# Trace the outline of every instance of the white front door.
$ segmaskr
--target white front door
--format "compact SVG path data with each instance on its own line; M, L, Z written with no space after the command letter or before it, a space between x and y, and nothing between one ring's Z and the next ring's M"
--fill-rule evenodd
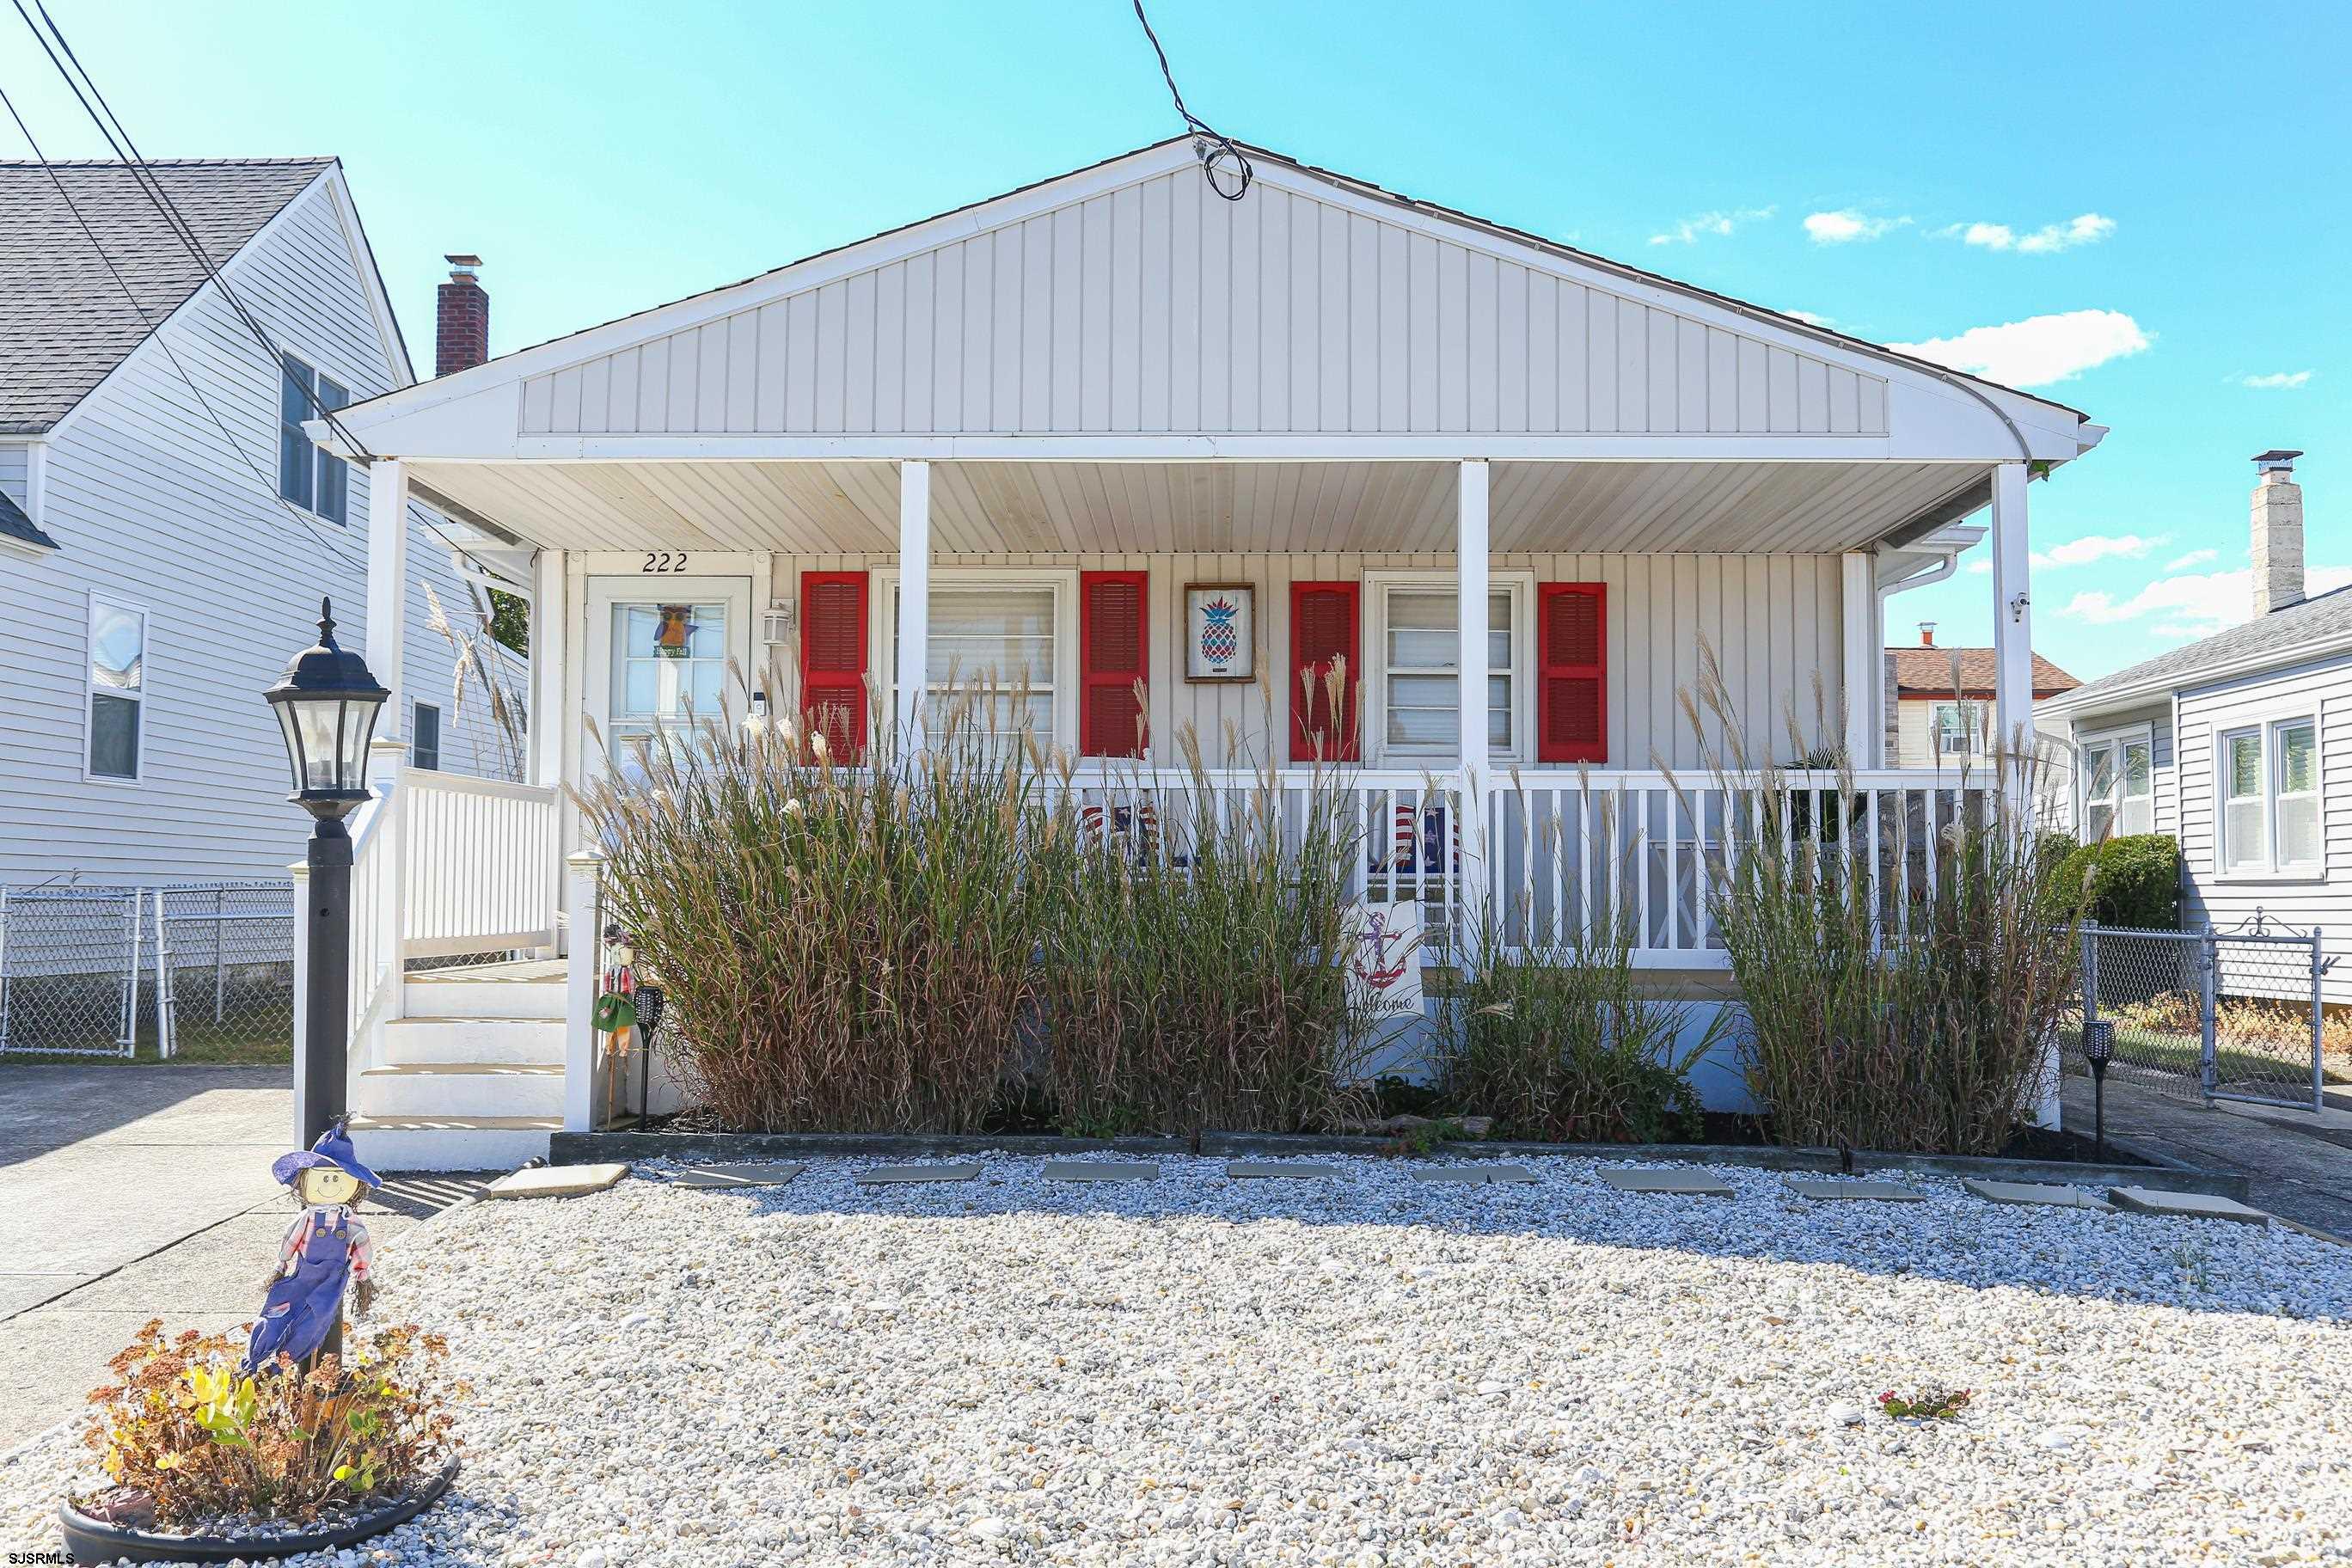
M604 749L584 745L583 774L593 777L613 759L625 762L633 743L641 744L658 729L681 727L693 719L714 717L740 720L746 707L740 672L751 672L751 581L749 577L668 576L653 583L639 577L591 577L588 581L588 652L584 706L602 731Z

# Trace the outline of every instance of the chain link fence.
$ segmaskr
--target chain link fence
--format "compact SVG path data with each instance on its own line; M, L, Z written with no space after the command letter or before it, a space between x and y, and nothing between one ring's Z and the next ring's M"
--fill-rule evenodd
M2326 966L2321 932L2296 932L2257 925L2228 931L2167 931L2092 926L2084 928L2082 1024L2106 1026L2112 1048L2111 1074L2198 1104L2223 1099L2324 1110L2330 1095L2352 1095L2352 1020L2328 1018L2320 990ZM2080 1068L2084 1028L2070 1030L2067 1042Z
M0 1052L28 1055L175 1056L184 1051L227 1059L259 1059L290 1049L293 1004L293 911L291 886L284 883L211 882L135 888L71 887L0 889Z

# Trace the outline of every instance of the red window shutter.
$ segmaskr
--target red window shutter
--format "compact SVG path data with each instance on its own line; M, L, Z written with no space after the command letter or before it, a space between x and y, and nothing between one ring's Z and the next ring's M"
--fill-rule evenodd
M1080 574L1081 712L1081 753L1087 756L1141 758L1145 753L1144 707L1138 688L1148 679L1147 596L1148 574L1142 572L1098 571Z
M1291 665L1288 698L1292 711L1291 759L1297 761L1357 761L1360 754L1359 691L1360 687L1360 584L1353 582L1297 582L1290 588ZM1335 713L1328 675L1336 660L1345 660L1345 685Z
M809 572L802 574L801 622L802 705L808 733L824 733L829 753L838 762L861 756L866 739L868 700L866 683L868 574L861 572Z
M1605 584L1595 583L1545 583L1538 584L1538 760L1542 762L1605 763L1607 759L1605 642Z

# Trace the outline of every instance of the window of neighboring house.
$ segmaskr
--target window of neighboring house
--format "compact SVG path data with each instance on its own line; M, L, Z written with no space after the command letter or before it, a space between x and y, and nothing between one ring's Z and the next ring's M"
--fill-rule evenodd
M320 410L335 411L349 405L349 392L336 381L289 355L281 359L279 484L281 497L341 525L348 516L348 464L315 447L301 424Z
M1967 756L1983 753L1984 708L1979 702L1960 701L1936 704L1933 713L1933 728L1937 740L1937 750L1940 756Z
M92 595L89 605L88 725L87 772L93 778L134 781L141 776L148 620L145 611Z
M2225 732L2217 742L2217 769L2222 799L2217 859L2224 874L2311 871L2324 867L2316 727L2313 719L2297 717Z
M411 764L416 768L437 771L440 766L441 739L441 711L439 706L418 701L413 705Z
M2143 736L2110 738L2093 742L2084 750L2082 820L2086 837L2094 840L2112 835L2143 835L2155 831L2152 742Z
M1385 759L1451 759L1459 749L1459 607L1457 592L1450 582L1423 579L1383 583L1375 578L1378 631L1372 655L1381 742ZM1522 671L1520 630L1527 623L1527 584L1514 582L1496 589L1490 595L1486 730L1492 753L1515 758L1524 752L1520 696Z
M1070 585L1059 578L992 577L959 582L950 574L935 572L930 586L923 720L927 742L937 746L947 737L950 715L967 715L976 736L992 752L1003 752L1030 735L1041 748L1075 745L1075 735L1062 733L1062 659L1067 652L1062 623ZM891 670L893 689L906 679L895 667L898 597L893 583L884 658Z

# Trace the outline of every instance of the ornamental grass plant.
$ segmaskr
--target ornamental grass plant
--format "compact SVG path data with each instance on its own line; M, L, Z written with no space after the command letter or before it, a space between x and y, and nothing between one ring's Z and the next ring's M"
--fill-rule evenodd
M1874 843L1864 795L1842 756L1829 784L1751 760L1712 650L1702 649L1700 685L1682 703L1706 759L1709 787L1740 806L1727 812L1727 853L1709 860L1708 910L1743 1000L1740 1044L1748 1082L1782 1143L1982 1155L1999 1152L2031 1104L2077 983L2082 886L2067 882L2062 857L2047 854L2024 803L2040 797L2033 760L2006 752L1994 761L1990 790L1970 792L1965 769L1928 818L1915 814L1902 835L1898 810ZM1810 752L1790 715L1790 754ZM1932 856L1918 852L1932 832Z

